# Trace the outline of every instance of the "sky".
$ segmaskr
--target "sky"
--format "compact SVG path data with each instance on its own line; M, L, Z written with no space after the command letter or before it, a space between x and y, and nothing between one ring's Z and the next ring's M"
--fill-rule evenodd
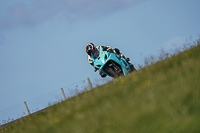
M25 101L48 93L60 88L85 79L89 77L99 76L87 61L87 55L85 51L86 45L91 42L97 45L111 46L113 48L119 48L121 52L131 59L131 62L135 65L143 63L145 58L151 55L157 56L162 49L169 50L180 46L184 43L190 41L194 41L200 37L200 0L108 0L31 0L27 1L23 0L0 0L0 110L8 108Z

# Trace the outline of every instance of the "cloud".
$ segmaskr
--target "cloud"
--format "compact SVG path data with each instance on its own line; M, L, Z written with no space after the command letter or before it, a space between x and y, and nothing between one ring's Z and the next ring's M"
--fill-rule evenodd
M62 15L63 16L68 20L66 21L75 21L80 19L93 18L105 15L108 15L116 11L126 8L144 0L83 0L33 0L30 2L22 3L22 2L9 7L7 10L7 12L4 16L0 16L0 27L1 31L4 30L11 29L22 26L33 26L45 21L46 21L54 17L58 14Z

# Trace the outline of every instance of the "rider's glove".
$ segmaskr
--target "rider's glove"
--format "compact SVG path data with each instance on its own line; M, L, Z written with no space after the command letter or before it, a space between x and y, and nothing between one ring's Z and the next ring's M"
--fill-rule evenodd
M128 63L130 60L130 58L127 57L126 60Z

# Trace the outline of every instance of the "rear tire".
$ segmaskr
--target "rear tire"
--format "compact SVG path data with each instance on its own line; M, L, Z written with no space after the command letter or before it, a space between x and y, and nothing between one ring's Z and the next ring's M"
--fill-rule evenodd
M131 72L136 71L137 71L134 66L131 66Z
M134 64L129 63L129 64L131 71L131 72L136 71L137 71L133 65Z

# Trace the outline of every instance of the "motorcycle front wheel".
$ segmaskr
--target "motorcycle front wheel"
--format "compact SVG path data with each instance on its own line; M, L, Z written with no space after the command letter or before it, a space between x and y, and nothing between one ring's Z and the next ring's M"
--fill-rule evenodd
M119 76L119 74L111 67L109 68L108 68L107 72L109 76L113 77L114 78L120 77Z

